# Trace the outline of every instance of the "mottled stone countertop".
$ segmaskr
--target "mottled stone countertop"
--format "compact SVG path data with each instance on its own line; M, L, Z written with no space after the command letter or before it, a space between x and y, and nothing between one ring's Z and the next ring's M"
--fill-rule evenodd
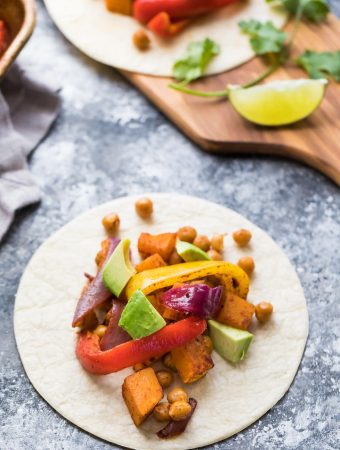
M20 212L0 248L0 450L107 450L115 447L81 431L58 415L36 392L25 375L16 349L13 331L13 306L18 283L27 263L40 244L52 233L68 221L89 208L119 196L150 191L172 191L195 195L226 205L241 213L267 231L283 248L296 268L306 294L310 317L309 339L299 372L287 395L260 420L244 431L224 442L214 445L213 449L264 450L279 449L334 450L340 447L340 440L336 425L336 416L339 411L340 336L339 331L340 253L340 191L331 181L312 169L290 160L250 156L219 157L204 153L184 136L137 91L113 70L92 62L69 44L56 29L39 0L38 5L38 25L33 37L20 57L20 63L42 80L59 86L63 102L61 113L47 138L36 150L30 160L30 167L43 192L42 203ZM339 0L333 2L340 12Z

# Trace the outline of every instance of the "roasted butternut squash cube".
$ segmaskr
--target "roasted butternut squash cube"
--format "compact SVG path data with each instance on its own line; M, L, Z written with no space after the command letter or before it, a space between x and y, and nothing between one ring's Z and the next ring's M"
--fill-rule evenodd
M134 423L137 426L141 425L143 422L153 410L155 406L159 403L163 396L163 391L153 368L150 367L139 371L127 377L124 381L122 389L122 394Z
M132 0L105 0L106 7L109 11L125 15L131 15L132 13Z
M214 367L214 364L211 357L209 349L207 347L203 336L200 336L185 345L172 350L171 354L173 362L183 383L188 384L192 383L203 377L210 369Z
M224 303L216 319L220 323L236 328L244 330L247 330L251 322L255 309L254 305L241 298L236 295L231 293L227 293Z
M176 243L176 233L164 233L156 235L152 235L148 233L141 233L141 234L138 240L138 249L141 254L148 255L158 254L162 257L164 261L168 261L169 258L175 247Z
M157 253L154 254L148 257L143 261L139 263L136 267L136 272L141 272L147 270L156 269L154 268L162 267L167 265L161 256Z

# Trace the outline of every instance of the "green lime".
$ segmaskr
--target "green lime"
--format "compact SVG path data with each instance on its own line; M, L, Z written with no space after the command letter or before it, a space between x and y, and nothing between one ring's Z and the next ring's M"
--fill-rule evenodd
M279 80L248 88L243 88L239 86L229 86L229 99L234 108L239 112L241 116L256 124L267 126L277 126L290 124L308 116L318 107L324 96L327 80L323 79L299 79L297 80Z

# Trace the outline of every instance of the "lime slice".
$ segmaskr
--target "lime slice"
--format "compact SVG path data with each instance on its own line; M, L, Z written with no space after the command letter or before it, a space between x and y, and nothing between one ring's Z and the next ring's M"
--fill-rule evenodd
M243 117L256 124L268 126L277 126L290 124L306 117L312 113L319 105L323 98L327 81L324 79L312 80L314 79L300 79L298 80L282 80L248 88L243 88L239 86L229 86L230 91L229 96L230 101L233 106Z

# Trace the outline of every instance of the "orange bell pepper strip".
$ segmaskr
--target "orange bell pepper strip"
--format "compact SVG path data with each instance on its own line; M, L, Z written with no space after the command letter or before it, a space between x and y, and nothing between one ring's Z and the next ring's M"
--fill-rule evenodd
M156 35L164 39L172 37L177 34L187 26L191 22L188 20L183 20L172 23L169 14L165 12L160 12L147 23L147 27Z
M185 283L189 281L200 279L207 277L215 277L221 285L225 287L226 291L233 293L243 298L246 298L249 290L249 278L245 272L239 267L230 263L221 261L195 261L148 270L139 273L133 276L129 281L126 287L125 293L128 300L136 289L141 289L145 295L149 294L160 289L171 287L176 283Z
M76 349L76 355L85 370L94 374L107 374L119 371L155 357L159 357L175 348L182 346L194 339L206 330L206 321L195 317L190 317L166 326L152 335L136 340L123 343L109 350L101 351L100 348L99 337L93 333L89 332L80 333Z

